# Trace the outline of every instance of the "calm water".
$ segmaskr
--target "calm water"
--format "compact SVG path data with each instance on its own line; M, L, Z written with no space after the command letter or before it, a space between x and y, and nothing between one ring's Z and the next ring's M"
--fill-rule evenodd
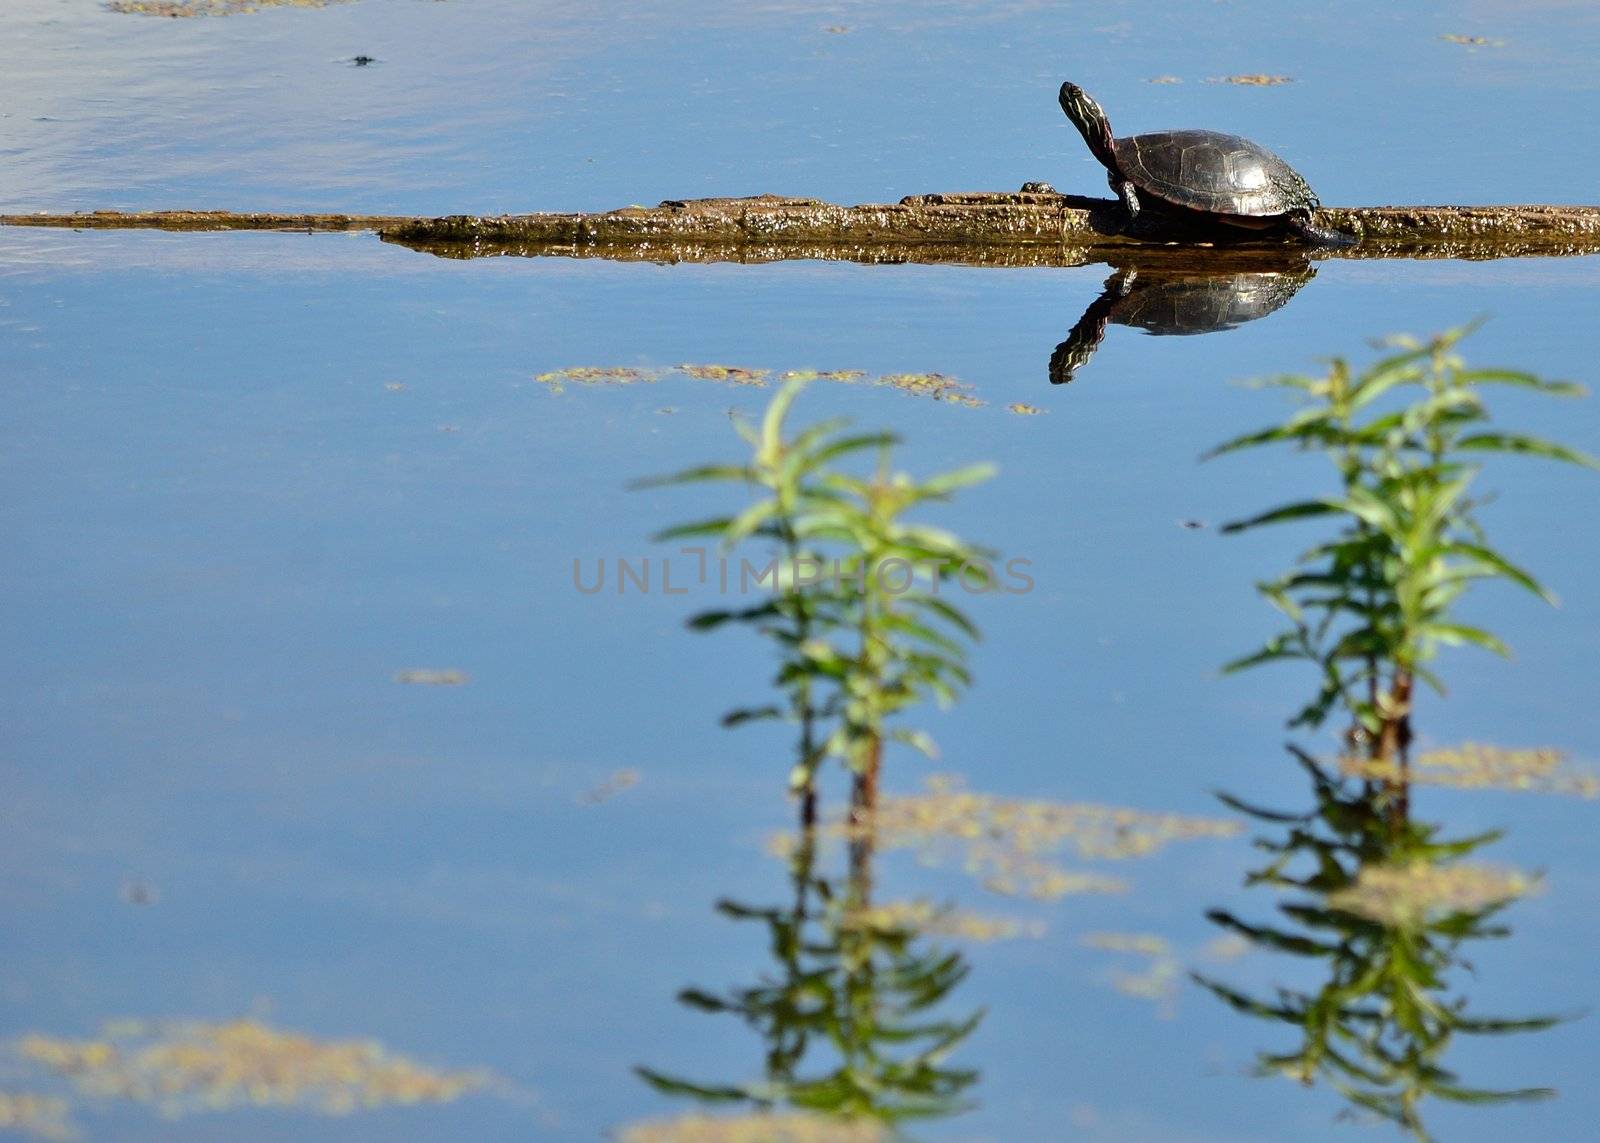
M1010 270L808 263L668 266L518 259L447 262L361 236L94 234L0 230L0 511L3 612L0 1035L87 1038L111 1018L259 1019L328 1039L371 1037L435 1067L492 1069L502 1087L455 1103L342 1117L246 1111L168 1121L126 1100L81 1101L73 1113L91 1139L585 1139L637 1118L684 1111L630 1074L637 1064L724 1084L760 1076L760 1042L735 1019L680 1008L679 989L748 987L772 969L763 932L715 915L718 898L778 905L791 890L763 840L789 823L784 732L717 727L725 708L762 699L771 663L750 638L683 631L700 596L575 591L572 563L651 556L654 529L711 511L703 491L628 492L630 479L737 454L728 411L757 412L771 392L686 378L554 392L535 375L570 366L728 365L952 374L988 405L970 409L866 385L814 384L799 409L898 429L914 472L993 458L1002 472L945 512L941 522L1031 562L1035 591L978 602L977 689L953 712L928 716L950 769L983 791L1218 816L1217 788L1302 811L1310 795L1280 747L1308 680L1290 668L1222 680L1215 669L1275 627L1250 585L1292 559L1305 534L1219 537L1216 524L1324 485L1316 462L1271 452L1197 464L1205 448L1281 413L1279 398L1231 382L1301 368L1391 331L1429 332L1487 314L1468 357L1593 383L1600 260L1326 263L1278 313L1211 338L1151 338L1117 324L1071 386L1051 386L1046 363L1106 279L1107 268ZM11 0L0 20L0 211L178 207L444 212L603 207L702 194L774 191L858 202L1040 179L1093 194L1103 179L1053 104L1067 75L1100 96L1120 131L1204 124L1257 137L1292 158L1330 203L1585 201L1600 171L1600 16L1587 6L1474 4L1413 15L1373 4L1290 18L1273 5L796 4L654 6L388 0L192 21L117 15L88 0ZM1258 858L1244 838L1195 842L1113 869L1134 891L1047 905L985 897L967 878L885 854L878 884L1045 923L1044 937L974 946L952 1010L988 1012L953 1060L980 1071L974 1112L920 1129L930 1139L1202 1140L1347 1139L1336 1094L1246 1075L1255 1053L1284 1039L1187 985L1156 1005L1107 985L1124 960L1082 942L1096 930L1160 934L1186 966L1265 989L1297 973L1266 952L1218 962L1206 908L1268 914L1271 896L1238 885ZM1553 744L1594 760L1600 579L1595 477L1506 461L1490 477L1495 538L1560 593L1559 611L1498 588L1472 598L1467 616L1508 635L1516 659L1447 654L1450 697L1420 707L1425 743ZM1473 951L1472 1003L1489 1014L1575 1013L1600 1003L1587 955L1600 939L1595 804L1552 796L1427 791L1417 810L1457 834L1505 826L1493 859L1548 872L1548 891L1510 910L1515 936ZM1470 1083L1561 1088L1552 1103L1433 1112L1440 1139L1582 1138L1600 1113L1593 1018L1532 1035L1461 1043L1449 1059ZM1600 407L1506 397L1507 421L1600 452ZM0 1090L63 1090L13 1052L0 1061ZM406 669L465 671L465 686L398 685ZM1205 83L1241 71L1294 76L1270 89ZM927 767L898 757L888 784L915 790ZM626 768L639 782L604 799L591 795ZM1504 45L1466 48L1440 35L1483 35Z

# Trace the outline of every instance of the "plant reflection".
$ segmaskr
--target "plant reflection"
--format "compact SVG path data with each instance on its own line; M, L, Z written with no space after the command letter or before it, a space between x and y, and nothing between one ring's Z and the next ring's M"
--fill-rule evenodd
M1279 443L1325 454L1339 475L1337 494L1278 507L1226 530L1313 519L1333 521L1337 531L1307 549L1292 571L1258 587L1290 626L1229 670L1291 660L1311 665L1319 681L1316 695L1289 723L1315 730L1337 716L1345 722L1340 756L1323 762L1295 745L1289 749L1312 782L1313 806L1303 813L1280 813L1225 795L1228 804L1271 828L1257 843L1271 858L1245 881L1289 893L1276 922L1256 923L1221 908L1210 919L1256 945L1317 964L1321 980L1311 988L1279 987L1267 999L1202 976L1195 979L1236 1010L1293 1028L1299 1045L1258 1056L1259 1072L1328 1083L1360 1111L1394 1122L1418 1140L1430 1137L1421 1117L1424 1099L1488 1105L1550 1097L1551 1088L1484 1088L1463 1083L1444 1061L1456 1038L1549 1029L1560 1016L1486 1017L1471 1010L1461 985L1469 942L1509 936L1499 916L1511 902L1539 887L1537 878L1467 860L1502 835L1499 830L1457 838L1413 812L1412 788L1422 782L1590 793L1592 783L1562 772L1560 753L1474 746L1425 756L1428 767L1411 766L1416 680L1444 693L1435 665L1440 646L1471 644L1504 654L1506 645L1491 632L1459 622L1455 605L1474 582L1500 579L1550 599L1542 585L1492 546L1476 513L1476 458L1500 452L1595 466L1595 460L1554 443L1492 427L1486 392L1507 385L1551 396L1575 396L1576 387L1509 370L1467 370L1455 350L1464 328L1422 342L1402 340L1398 352L1360 373L1336 359L1325 377L1281 377L1275 384L1301 395L1303 407L1283 424L1233 439L1217 453Z
M1314 808L1301 814L1272 811L1228 797L1226 802L1271 828L1257 843L1271 858L1246 881L1293 894L1278 906L1282 921L1256 924L1220 908L1208 914L1215 922L1258 946L1318 964L1324 980L1314 989L1279 987L1270 998L1255 997L1211 978L1195 978L1235 1010L1296 1029L1299 1045L1258 1056L1260 1073L1284 1075L1304 1083L1327 1081L1356 1107L1397 1123L1421 1140L1428 1138L1420 1115L1423 1098L1479 1104L1544 1098L1555 1094L1548 1088L1493 1089L1463 1085L1443 1060L1457 1035L1496 1035L1549 1028L1558 1017L1497 1018L1471 1012L1459 980L1471 968L1464 955L1468 942L1509 936L1498 916L1510 902L1535 887L1533 879L1463 860L1501 836L1498 831L1450 839L1441 825L1417 820L1409 811L1405 785L1350 779L1291 747L1312 783Z
M977 1081L978 1072L945 1062L982 1020L982 1011L952 1018L939 1011L970 970L963 954L930 939L919 911L873 906L873 842L864 836L850 843L844 877L820 872L818 838L803 831L788 856L793 901L781 907L759 908L725 900L716 907L725 917L766 925L773 969L756 985L716 993L690 988L679 994L682 1003L701 1012L736 1014L760 1036L765 1045L763 1073L757 1080L725 1085L693 1082L641 1066L637 1073L659 1091L714 1103L743 1104L759 1109L794 1108L838 1118L892 1123L945 1116L967 1109L963 1094Z

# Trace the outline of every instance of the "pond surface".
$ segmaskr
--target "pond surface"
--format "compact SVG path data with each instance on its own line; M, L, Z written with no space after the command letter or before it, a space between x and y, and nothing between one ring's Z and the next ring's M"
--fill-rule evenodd
M1247 1074L1284 1034L1227 1008L1162 964L1264 990L1307 979L1291 960L1219 942L1207 909L1268 914L1271 894L1241 887L1262 828L1219 804L1215 791L1306 813L1311 793L1282 745L1310 682L1290 666L1224 678L1217 669L1276 628L1252 584L1288 565L1310 533L1220 535L1218 525L1325 486L1318 461L1272 450L1198 463L1211 445L1282 416L1282 398L1235 382L1369 355L1367 338L1489 319L1464 345L1469 360L1593 383L1600 259L1324 262L1279 309L1215 336L1158 339L1117 321L1069 385L1051 385L1050 360L1107 280L1108 267L1005 269L819 263L660 265L550 259L444 260L358 235L86 233L0 229L0 515L5 632L0 789L0 1035L88 1041L112 1020L252 1021L329 1041L371 1040L441 1073L492 1072L485 1091L346 1115L236 1109L164 1119L151 1100L84 1094L20 1049L0 1060L0 1091L67 1095L85 1136L109 1139L578 1139L692 1108L641 1083L635 1066L729 1086L762 1076L762 1041L738 1019L676 1004L685 986L720 994L775 974L767 931L717 914L718 900L779 907L795 892L768 839L793 823L785 730L717 726L725 709L763 700L773 663L753 638L683 628L715 592L579 591L573 570L676 556L650 535L729 504L700 490L629 491L633 479L740 455L729 412L758 415L773 389L690 376L681 364L863 372L857 383L815 382L798 401L801 422L837 414L905 437L898 462L921 474L990 459L1000 475L937 511L939 523L1028 562L1032 591L964 600L984 632L968 697L924 719L943 750L936 766L893 755L885 784L912 793L936 770L1002 797L1108 804L1237 823L1238 836L1187 840L1139 861L1084 863L1130 889L1045 902L991 896L954 866L880 853L876 887L1021 919L1022 939L969 944L949 1014L987 1013L947 1062L977 1071L968 1113L916 1126L926 1139L1200 1140L1347 1139L1338 1093ZM1063 77L1096 93L1121 131L1204 124L1257 138L1292 159L1329 203L1584 201L1600 175L1600 13L1586 6L1477 4L1413 13L1366 3L1289 18L1278 5L809 4L571 5L502 0L384 0L189 20L114 13L89 0L11 0L0 20L0 212L180 207L418 213L600 208L706 194L785 193L852 202L1041 180L1096 194L1104 179L1054 104ZM1511 459L1490 466L1494 539L1561 595L1559 610L1498 586L1469 598L1466 617L1506 635L1516 658L1447 651L1448 697L1421 700L1420 744L1548 745L1600 758L1593 633L1600 628L1600 477ZM1600 1001L1588 954L1600 941L1600 863L1591 801L1526 793L1420 789L1415 811L1455 836L1504 827L1491 860L1546 873L1546 889L1503 915L1514 934L1469 950L1471 1004L1489 1015L1577 1014ZM1600 1113L1593 1018L1522 1036L1464 1038L1449 1061L1473 1085L1559 1088L1556 1100L1430 1112L1439 1139L1583 1138ZM1503 394L1495 407L1517 426L1600 452L1600 405ZM873 379L912 372L955 377L982 406L916 397ZM636 384L552 384L538 376L573 367L636 368ZM1160 963L1104 947L1106 932L1161 937ZM1205 81L1255 72L1294 78L1266 88Z

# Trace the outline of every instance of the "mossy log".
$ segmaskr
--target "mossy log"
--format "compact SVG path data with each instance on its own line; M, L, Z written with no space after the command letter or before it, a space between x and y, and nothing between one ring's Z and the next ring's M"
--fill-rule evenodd
M507 255L597 257L620 260L761 262L796 258L905 263L928 262L985 265L1079 265L1097 261L1169 258L1224 262L1237 253L1302 249L1295 240L1247 231L1175 231L1124 227L1117 202L1042 192L933 194L910 196L894 204L837 205L814 199L773 196L667 201L655 207L632 206L608 212L429 218L327 214L287 214L178 211L57 215L0 215L0 225L106 229L326 231L368 229L391 241L447 257ZM1600 253L1600 206L1526 206L1322 208L1315 221L1358 239L1354 246L1308 250L1313 258L1488 258Z

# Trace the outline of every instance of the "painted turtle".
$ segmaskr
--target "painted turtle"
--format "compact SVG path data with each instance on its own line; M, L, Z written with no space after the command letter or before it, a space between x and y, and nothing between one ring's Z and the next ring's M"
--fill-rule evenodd
M1088 308L1050 358L1049 375L1052 384L1065 384L1091 359L1105 335L1108 324L1131 326L1153 335L1195 335L1228 330L1270 314L1286 304L1316 272L1300 255L1295 262L1251 264L1232 270L1203 269L1192 265L1174 266L1118 267L1106 280L1101 294Z
M1093 155L1107 168L1109 184L1126 208L1131 223L1143 205L1178 219L1256 229L1283 229L1306 241L1321 245L1349 245L1352 237L1316 226L1311 217L1320 202L1305 180L1279 156L1241 137L1203 130L1183 130L1114 138L1107 117L1095 100L1069 81L1062 84L1058 99L1065 113L1082 134Z

